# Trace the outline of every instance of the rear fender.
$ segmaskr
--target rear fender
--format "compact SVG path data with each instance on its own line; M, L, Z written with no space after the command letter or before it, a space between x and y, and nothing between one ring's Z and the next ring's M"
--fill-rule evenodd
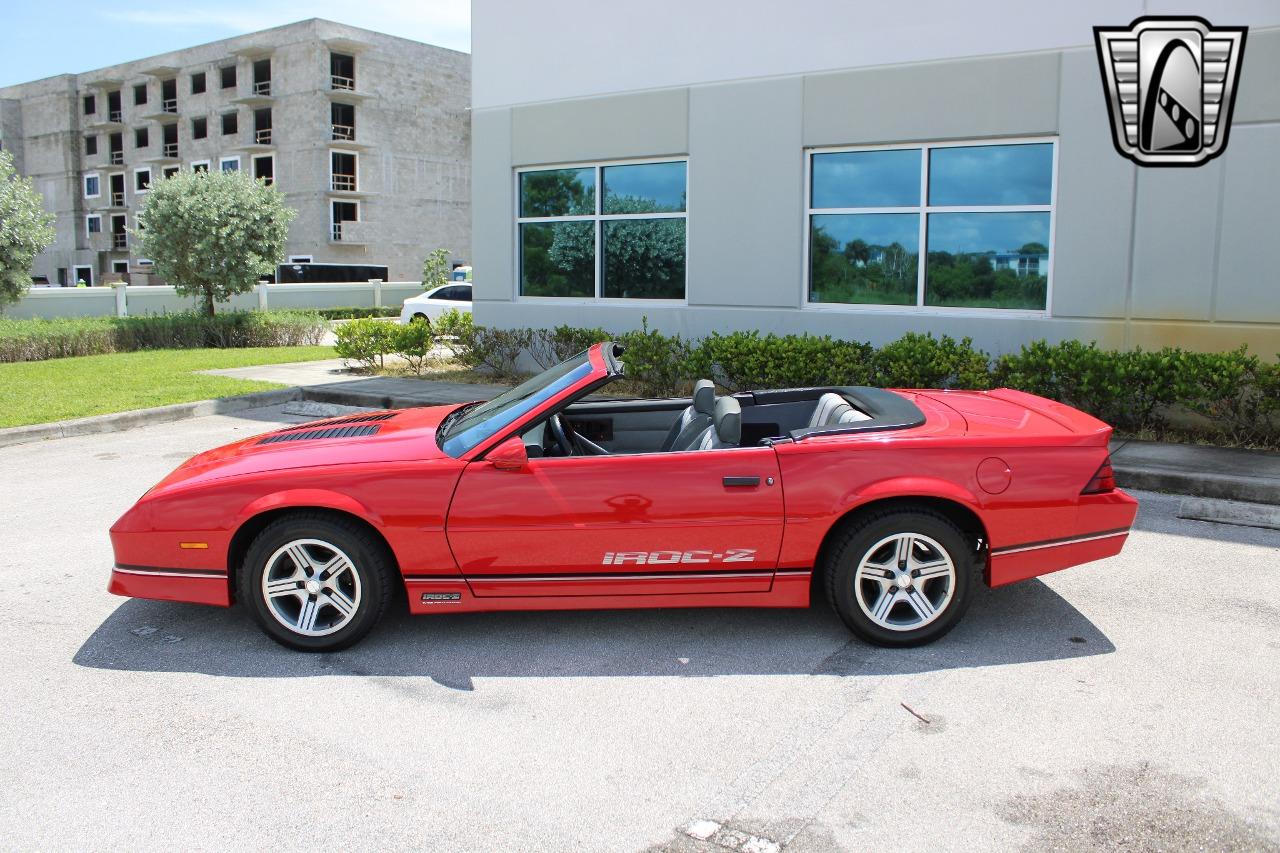
M916 496L943 499L961 504L975 513L979 515L980 503L972 493L952 482L932 477L909 476L892 478L875 482L860 490L843 512L847 512L867 503L888 498L901 499Z

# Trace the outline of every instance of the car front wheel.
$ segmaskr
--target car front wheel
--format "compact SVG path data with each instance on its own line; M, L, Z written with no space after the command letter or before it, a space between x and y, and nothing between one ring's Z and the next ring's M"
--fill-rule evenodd
M827 552L824 569L830 603L853 633L867 641L880 646L913 646L932 642L947 633L961 618L968 604L973 573L972 552L966 536L948 519L927 509L872 513L841 532Z
M364 637L375 625L387 607L393 585L390 561L382 544L356 523L317 514L301 513L273 521L254 539L239 576L239 595L265 633L278 642L296 650L326 652L344 649Z

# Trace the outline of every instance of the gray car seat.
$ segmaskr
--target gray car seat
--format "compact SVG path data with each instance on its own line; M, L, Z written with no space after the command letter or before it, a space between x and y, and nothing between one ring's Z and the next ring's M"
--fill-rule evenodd
M713 424L705 429L696 442L688 449L693 450L704 450L739 446L742 432L741 405L732 397L722 397L716 401Z
M696 382L694 386L692 404L682 412L670 429L660 448L661 452L685 450L712 424L716 399L714 383L704 379Z
M870 416L853 407L845 398L838 394L831 392L827 392L820 397L809 422L809 427L816 427L829 426L865 420L869 420Z

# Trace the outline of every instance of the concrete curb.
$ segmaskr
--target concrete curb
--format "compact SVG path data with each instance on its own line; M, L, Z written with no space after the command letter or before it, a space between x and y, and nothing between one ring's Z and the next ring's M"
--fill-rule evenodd
M1123 488L1165 492L1204 498L1266 504L1280 504L1280 488L1274 480L1246 476L1169 470L1160 468L1125 465L1112 461L1118 485Z
M303 398L303 388L292 387L224 398L176 404L160 407L122 412L49 423L0 429L0 447L4 447L51 439L122 431L137 427L277 405Z
M1177 516L1183 518L1253 527L1266 528L1280 530L1280 506L1269 504L1262 504L1192 497L1182 498Z

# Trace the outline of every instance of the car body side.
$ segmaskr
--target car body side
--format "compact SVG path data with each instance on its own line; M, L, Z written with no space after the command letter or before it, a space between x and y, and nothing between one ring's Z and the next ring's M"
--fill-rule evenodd
M998 586L1118 553L1136 512L1136 502L1119 490L1093 495L1080 493L1107 458L1108 426L1070 408L1016 392L906 392L927 415L923 426L898 431L819 435L753 449L775 454L783 516L780 545L767 567L773 574L762 587L720 587L709 573L705 584L663 590L649 586L642 591L623 568L600 569L610 577L586 594L530 596L514 592L477 596L449 539L450 508L469 467L488 472L483 457L510 429L456 459L439 452L433 429L454 406L409 411L408 426L392 445L350 441L299 442L264 455L235 455L260 437L196 457L151 491L111 529L117 564L109 589L121 595L231 605L235 574L254 532L282 511L313 509L357 518L384 540L407 586L411 611L472 610L677 606L806 606L810 599L811 575L833 530L859 513L891 504L924 504L945 513L970 536L989 585ZM658 463L648 475L644 464L673 454L631 455L630 479L616 484L617 497L658 495L672 486ZM727 492L722 503L705 508L706 518L751 525L751 517L733 518L735 497ZM609 507L621 528L645 521L621 501ZM534 472L550 478L557 463L589 464L580 459L529 460ZM570 527L578 521L547 507L547 524ZM520 423L532 423L565 403L563 394ZM517 554L525 544L514 534L502 546ZM714 451L709 460L743 451ZM697 453L679 454L695 465Z

